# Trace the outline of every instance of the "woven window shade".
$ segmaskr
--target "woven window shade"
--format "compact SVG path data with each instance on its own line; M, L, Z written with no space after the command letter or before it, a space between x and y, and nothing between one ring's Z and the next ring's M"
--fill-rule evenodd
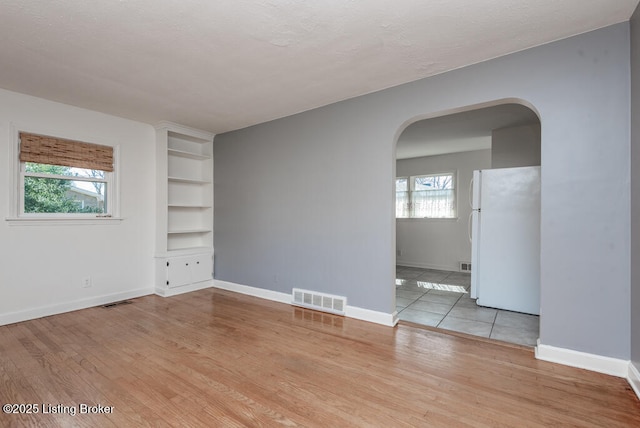
M112 172L113 170L113 147L53 137L21 132L20 135L20 161L44 164L82 168Z

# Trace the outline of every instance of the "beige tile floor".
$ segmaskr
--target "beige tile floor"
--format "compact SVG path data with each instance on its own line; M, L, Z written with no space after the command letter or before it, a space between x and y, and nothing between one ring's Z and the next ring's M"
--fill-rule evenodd
M527 346L535 346L539 333L539 316L477 306L469 294L470 275L465 273L397 266L396 271L396 306L400 319L420 324L469 334Z

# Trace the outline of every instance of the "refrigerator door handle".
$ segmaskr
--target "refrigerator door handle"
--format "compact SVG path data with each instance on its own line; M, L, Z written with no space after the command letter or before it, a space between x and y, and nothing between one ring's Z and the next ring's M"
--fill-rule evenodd
M472 221L474 210L472 210L468 218L468 232L469 242L472 243Z
M474 178L472 177L470 181L469 190L469 203L471 208L473 209L473 192Z

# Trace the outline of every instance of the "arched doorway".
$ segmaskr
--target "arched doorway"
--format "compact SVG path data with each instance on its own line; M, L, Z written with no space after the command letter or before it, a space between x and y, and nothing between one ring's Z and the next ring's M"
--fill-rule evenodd
M396 148L396 307L399 320L528 346L535 346L539 331L539 316L528 309L525 314L509 300L504 304L488 299L476 299L471 290L472 248L470 234L472 176L474 171L535 169L540 167L540 120L534 110L519 100L502 100L491 103L463 108L409 121L398 137ZM533 256L527 263L534 263L539 278L539 198L536 212L531 213L537 220L537 260ZM485 296L498 282L490 278L482 283ZM495 240L500 231L494 231L482 239ZM539 281L537 281L538 292L535 304L539 309ZM524 289L509 288L509 292L521 293ZM498 250L496 256L509 258ZM527 246L532 242L523 242L517 245ZM484 250L483 259L489 259ZM502 234L512 233L505 229Z

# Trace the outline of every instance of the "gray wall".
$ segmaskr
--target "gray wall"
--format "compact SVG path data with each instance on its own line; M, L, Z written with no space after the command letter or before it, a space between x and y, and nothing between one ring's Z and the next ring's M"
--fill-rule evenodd
M541 131L540 124L527 125L515 127L496 129L492 131L491 156L491 168L502 168L532 166L539 166L541 161Z
M631 203L631 267L631 359L636 368L640 371L640 5L632 16L631 27L631 92L632 96L631 109Z
M629 23L624 23L300 114L215 137L215 208L216 270L219 279L287 293L294 286L348 296L350 305L388 313L394 312L395 229L394 212L395 143L400 132L412 121L451 112L457 108L509 98L524 99L538 111L542 126L541 281L541 340L543 344L625 359L630 358L630 222Z
M471 245L469 239L468 220L471 210L469 199L469 188L473 170L491 168L491 150L490 149L398 160L396 164L396 175L398 177L456 171L457 219L396 219L396 250L401 250L401 256L396 251L396 263L402 265L457 271L460 261L471 262Z

